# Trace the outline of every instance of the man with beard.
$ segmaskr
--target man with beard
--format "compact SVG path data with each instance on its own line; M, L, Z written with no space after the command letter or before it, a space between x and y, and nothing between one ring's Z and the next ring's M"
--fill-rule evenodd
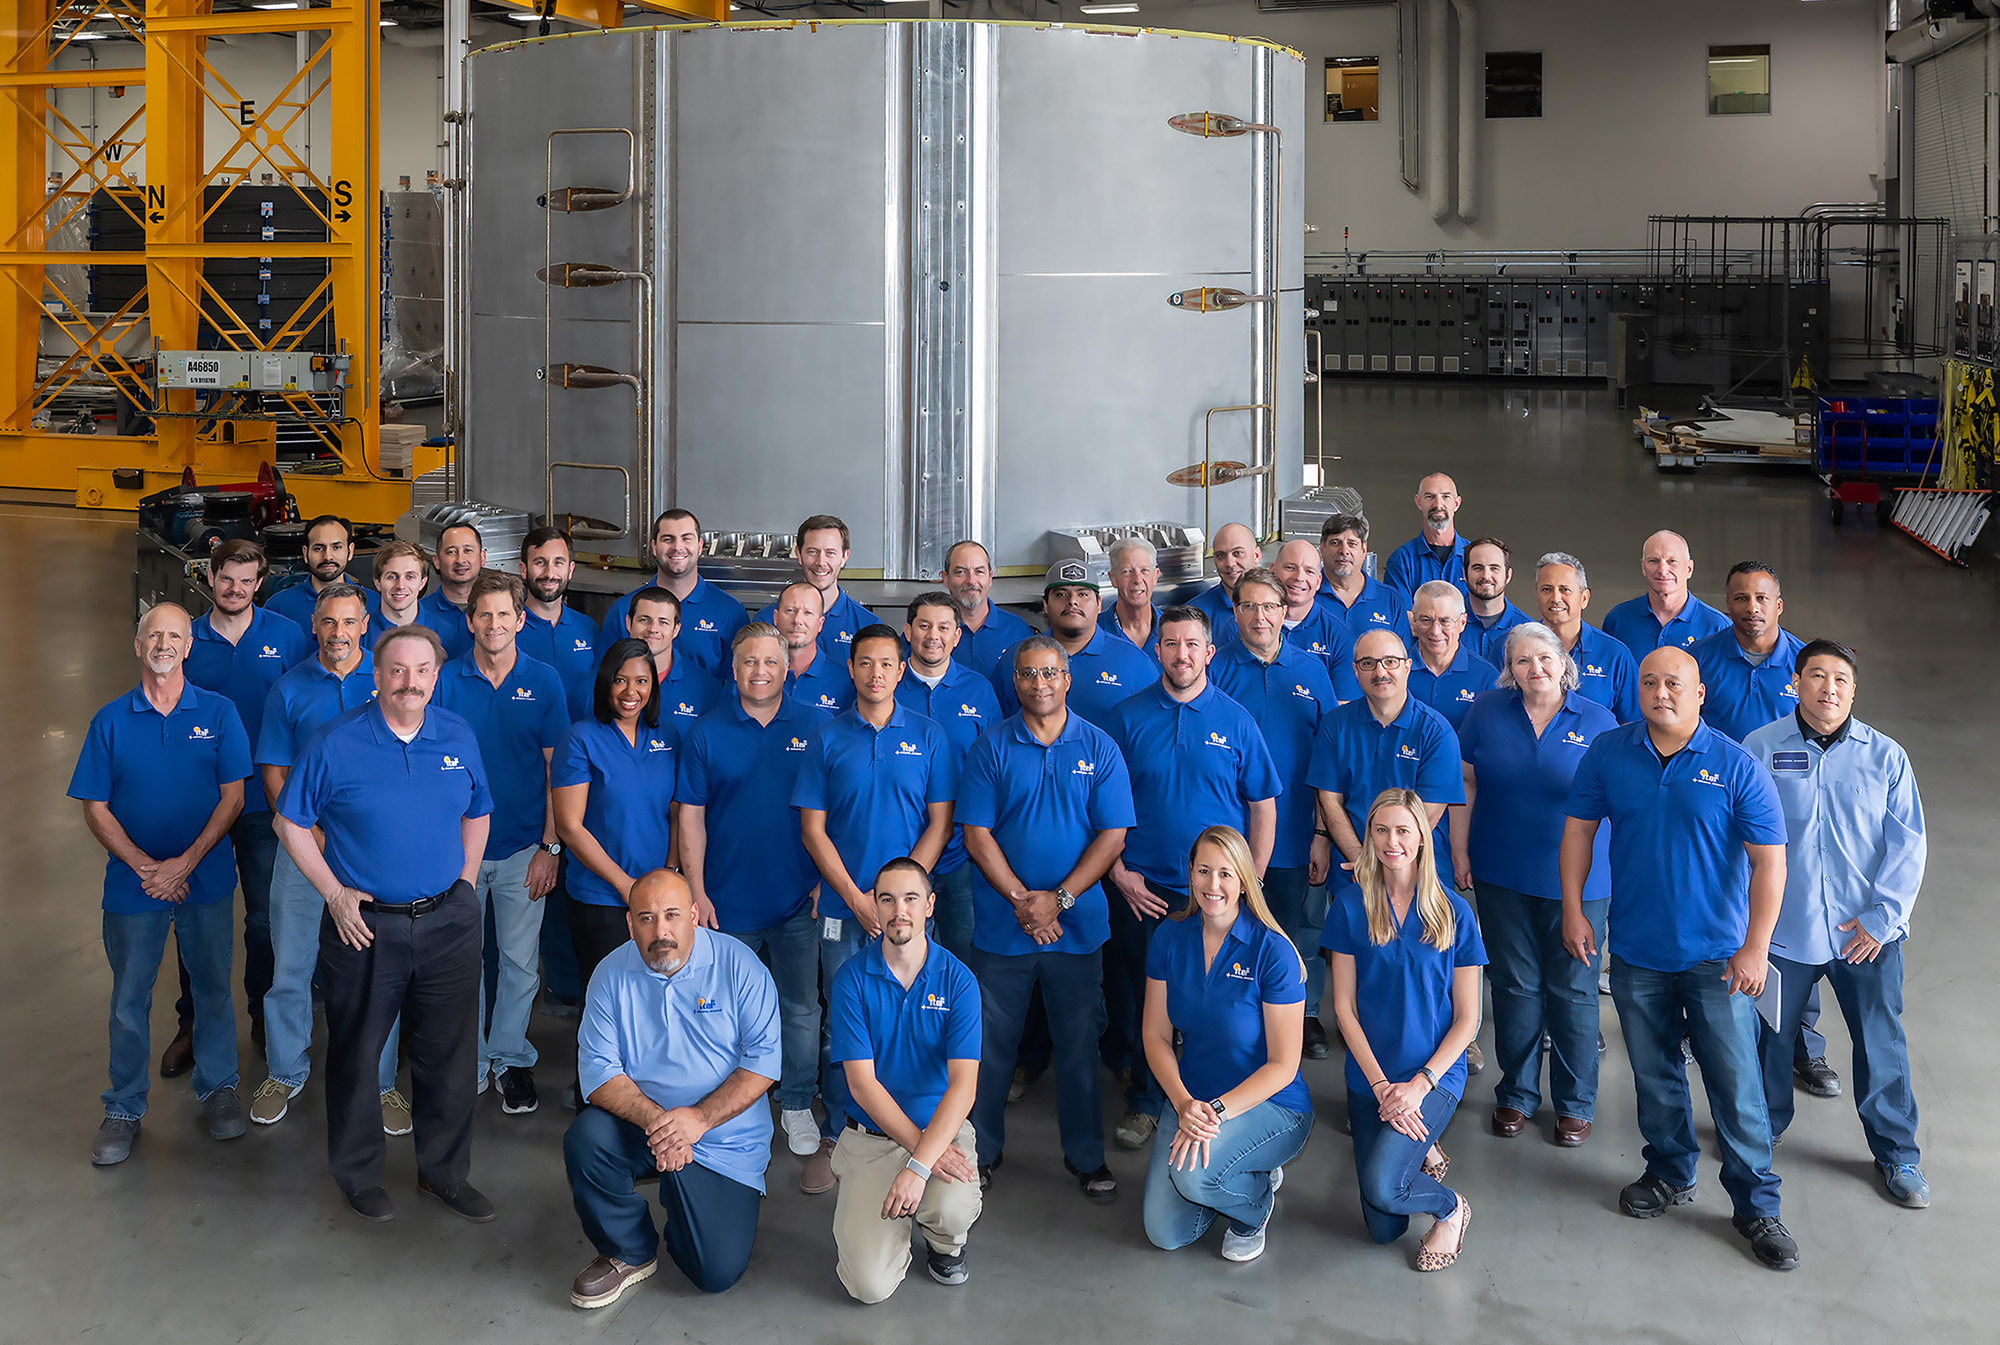
M1328 604L1319 599L1321 566L1320 556L1310 542L1300 539L1283 544L1271 573L1283 589L1284 606L1277 623L1285 643L1320 662L1340 701L1359 699L1361 692L1353 677L1352 640L1345 623Z
M953 654L953 660L978 672L989 679L1003 652L1035 632L1024 619L990 603L989 596L994 576L989 554L981 543L969 539L956 542L947 553L943 582L957 611L962 636Z
M1363 515L1332 514L1322 524L1319 549L1323 576L1318 599L1346 628L1353 641L1372 628L1390 630L1408 644L1407 612L1410 604L1408 593L1367 576L1369 524Z
M573 572L573 550L568 535L556 527L544 526L531 530L523 539L519 570L527 592L527 615L518 643L523 653L555 669L565 686L569 716L572 721L591 714L596 665L597 624L565 603Z
M748 946L699 927L693 894L680 874L656 869L633 884L626 918L633 940L604 959L592 981L577 1046L581 1085L587 1100L564 1137L565 1166L577 1214L598 1255L574 1280L570 1299L577 1308L604 1308L656 1271L660 1236L634 1179L657 1172L668 1255L692 1283L704 1292L720 1293L741 1279L753 1249L773 1126L763 1096L779 1077L781 1052L777 993L770 974Z
M1117 703L1157 681L1157 669L1150 658L1128 640L1108 633L1099 625L1101 594L1082 561L1067 560L1050 567L1045 578L1043 605L1049 634L1064 650L1070 683L1067 699L1068 709L1100 729L1106 726ZM990 678L1003 714L1012 716L1021 709L1014 673L1013 647L1003 653Z
M679 618L680 602L667 590L652 586L633 592L627 618L628 635L645 643L655 662L663 725L677 734L685 733L697 719L714 708L721 698L721 687L689 659L678 655L678 638L682 629Z
M368 644L372 648L384 631L416 623L429 624L422 607L422 598L430 575L430 561L420 547L396 538L378 549L373 558L372 567L375 589L380 601L378 612L372 620Z
M1462 638L1474 653L1498 669L1505 662L1505 642L1508 631L1532 619L1505 596L1511 581L1511 550L1502 539L1490 536L1473 540L1467 547L1464 559L1469 618Z
M867 1304L886 1300L903 1280L911 1260L911 1223L923 1230L928 1274L938 1283L952 1287L968 1281L963 1247L983 1201L974 1160L976 1138L968 1118L975 1097L982 1026L979 988L967 966L925 936L935 903L929 875L919 861L904 856L882 865L869 889L882 936L843 967L829 988L833 1060L847 1072L851 1115L832 1158L839 1185L834 1221L838 1276L852 1297Z
M154 987L170 927L192 975L194 1083L211 1139L240 1138L246 1127L237 1085L236 1036L228 982L232 939L232 855L228 834L243 804L245 779L251 772L247 739L230 699L187 683L182 666L192 639L186 610L169 603L153 606L140 622L133 646L141 664L140 684L94 714L67 794L83 802L86 825L108 853L103 886L103 943L112 971L109 1086L102 1096L105 1115L92 1146L92 1163L105 1167L127 1159L148 1106L148 1027Z
M1414 501L1422 518L1422 531L1393 552L1386 566L1384 581L1389 586L1412 595L1425 582L1442 581L1454 585L1466 598L1470 596L1465 568L1466 540L1455 531L1455 516L1462 504L1453 479L1442 473L1432 473L1420 479Z
M474 730L461 716L430 704L441 665L442 645L428 628L412 626L389 632L375 651L376 700L329 723L302 752L278 799L275 830L304 879L326 904L319 940L327 1025L327 1121L329 1166L353 1213L376 1223L394 1218L394 1207L381 1182L386 1153L370 1073L399 1017L408 1017L418 1189L470 1222L493 1220L493 1203L469 1183L481 956L481 915L474 884L487 845L493 801Z
M1213 539L1212 553L1218 582L1201 592L1188 604L1203 611L1209 618L1217 649L1225 647L1237 638L1235 607L1237 585L1245 571L1262 566L1262 552L1251 529L1240 523L1230 522L1218 529Z
M419 602L419 619L439 636L447 660L461 657L471 649L472 639L466 610L472 584L485 567L486 553L479 530L471 523L456 523L441 532L436 560L440 588Z
M732 638L749 620L741 602L699 576L698 563L704 548L699 518L687 509L673 508L662 512L654 522L652 548L657 570L650 583L671 592L681 604L680 617L686 628L680 651L718 683L726 680L731 666ZM613 601L600 627L598 645L603 648L626 636L630 594Z
M839 577L849 557L850 534L846 523L831 515L813 515L800 524L795 539L796 553L804 581L812 585L821 598L821 621L819 643L833 665L843 665L855 633L876 620L866 607L854 601L840 586ZM754 619L784 626L776 617L776 602L759 612Z
M332 515L321 515L311 520L306 527L303 555L308 574L306 581L289 585L278 590L267 599L265 606L310 633L319 596L328 586L336 583L351 584L356 582L345 577L345 569L353 556L351 527L346 520ZM380 608L378 594L356 584L356 591L362 595L367 615L372 620L379 618Z

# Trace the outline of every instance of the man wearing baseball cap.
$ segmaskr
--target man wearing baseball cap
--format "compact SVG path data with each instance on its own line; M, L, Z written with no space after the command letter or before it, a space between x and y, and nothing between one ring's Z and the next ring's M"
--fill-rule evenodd
M1106 727L1113 709L1126 698L1155 684L1160 674L1150 658L1128 640L1106 632L1099 625L1102 595L1085 562L1068 558L1050 567L1045 578L1043 605L1049 635L1060 643L1067 656L1071 682L1068 708L1096 727ZM1004 717L1021 711L1013 680L1012 646L998 659L992 681Z

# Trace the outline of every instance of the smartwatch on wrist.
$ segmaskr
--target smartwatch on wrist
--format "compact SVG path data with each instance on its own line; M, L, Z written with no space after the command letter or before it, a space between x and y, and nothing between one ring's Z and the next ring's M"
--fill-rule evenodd
M1227 1116L1227 1108L1223 1098L1218 1097L1207 1103L1219 1120Z
M1054 893L1059 910L1067 911L1073 908L1076 900L1075 896L1062 886L1058 886Z
M1431 1089L1434 1090L1438 1087L1438 1079L1434 1072L1426 1065L1419 1068L1419 1074L1426 1078Z

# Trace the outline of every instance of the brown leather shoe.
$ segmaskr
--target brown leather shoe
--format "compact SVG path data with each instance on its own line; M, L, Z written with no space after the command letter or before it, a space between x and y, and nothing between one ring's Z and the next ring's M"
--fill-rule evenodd
M599 1256L574 1278L571 1299L573 1305L580 1308L591 1309L607 1306L615 1302L627 1288L651 1277L657 1269L657 1257L640 1266L630 1266L612 1257Z
M194 1058L190 1028L182 1027L163 1052L159 1062L159 1071L162 1078L176 1078L188 1073L193 1068Z
M1491 1115L1491 1123L1494 1134L1504 1138L1512 1138L1518 1136L1525 1128L1529 1119L1526 1115L1511 1107L1495 1107Z
M1558 1115L1556 1119L1554 1142L1561 1147L1579 1147L1589 1138L1592 1128L1592 1121Z
M833 1190L837 1182L833 1173L832 1160L836 1145L835 1140L822 1138L817 1152L807 1160L801 1175L800 1188L803 1193L811 1195L821 1194Z

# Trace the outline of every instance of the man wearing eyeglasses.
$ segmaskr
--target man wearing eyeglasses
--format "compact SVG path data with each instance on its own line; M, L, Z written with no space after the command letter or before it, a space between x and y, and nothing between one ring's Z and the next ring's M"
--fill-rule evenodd
M1469 711L1476 695L1497 685L1497 668L1475 654L1461 641L1467 625L1464 596L1454 584L1436 579L1418 586L1409 617L1417 654L1409 666L1408 694L1442 714L1456 733Z
M1100 625L1101 594L1083 562L1071 558L1051 566L1046 575L1043 604L1049 634L1063 649L1070 678L1066 702L1069 709L1097 728L1105 728L1117 703L1157 682L1159 671L1152 659L1128 638L1110 633ZM1016 643L999 656L990 677L1002 714L1012 716L1023 709L1014 674Z

